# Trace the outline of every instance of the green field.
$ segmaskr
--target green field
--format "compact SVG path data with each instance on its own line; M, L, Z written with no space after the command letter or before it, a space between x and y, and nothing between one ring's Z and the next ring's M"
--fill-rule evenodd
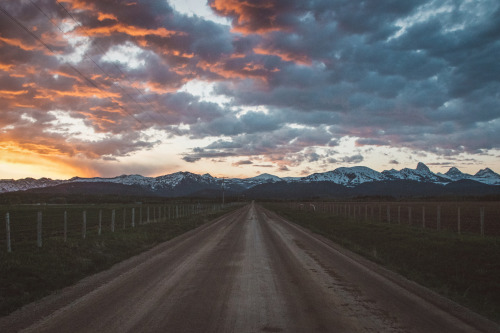
M239 207L239 205L228 205L222 210L219 205L207 204L203 206L190 204L150 205L150 220L147 224L147 206L142 207L142 222L139 224L140 208L137 204L132 205L71 205L42 207L29 205L8 207L11 218L11 231L12 253L6 252L5 229L2 224L0 259L0 317L7 314L26 304L41 298L57 290L73 284L84 277L106 269L117 263L151 248L160 243L168 240ZM41 209L43 213L43 247L37 247L36 216ZM87 226L86 239L82 238L82 217L86 210ZM67 241L64 241L63 225L64 211L67 211ZM110 218L113 208L115 212L115 232L111 232ZM99 210L103 211L101 235L98 235L98 222ZM131 211L133 207L135 215L135 227L131 226ZM170 206L170 218L160 215L161 210L167 213ZM1 211L4 223L5 207ZM157 208L154 222L153 207Z
M460 235L447 231L438 231L403 225L369 221L362 221L326 212L291 209L288 204L269 203L265 206L287 219L324 236L345 247L451 299L495 321L500 323L500 237L482 237L471 234Z

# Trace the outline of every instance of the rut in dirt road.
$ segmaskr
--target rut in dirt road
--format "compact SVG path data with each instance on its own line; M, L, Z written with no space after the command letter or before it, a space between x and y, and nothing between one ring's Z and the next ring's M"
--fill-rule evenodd
M437 302L425 300L404 288L404 284L379 274L378 268L338 249L336 245L281 219L258 205L251 204L129 260L107 271L85 280L51 299L41 301L0 321L0 331L7 332L23 329L27 332L468 332L495 331L499 328L490 322L479 320L467 311L459 318Z

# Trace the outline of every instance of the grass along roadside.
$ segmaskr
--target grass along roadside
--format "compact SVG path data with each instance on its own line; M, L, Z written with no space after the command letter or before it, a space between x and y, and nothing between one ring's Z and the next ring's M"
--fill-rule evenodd
M326 237L351 250L449 298L500 324L500 238L482 237L475 235L464 235L411 228L394 224L361 222L323 212L291 210L285 205L275 204L266 204L265 207L274 211L288 220L298 224Z
M149 249L162 242L166 241L219 217L242 206L237 206L228 206L222 210L201 215L195 215L161 223L151 223L138 225L132 229L125 229L117 228L115 233L103 233L100 237L95 233L89 233L86 239L70 238L65 243L62 237L58 238L53 238L40 249L32 241L28 244L21 244L11 254L0 250L0 317L10 313L24 305L39 299L55 291L73 284L85 277L107 269L113 265Z

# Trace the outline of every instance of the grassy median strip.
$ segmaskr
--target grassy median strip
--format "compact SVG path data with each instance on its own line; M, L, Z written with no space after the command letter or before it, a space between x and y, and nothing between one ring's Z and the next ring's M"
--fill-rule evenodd
M266 207L287 219L326 237L345 247L449 298L495 321L500 323L500 238L482 237L475 235L461 235L445 232L439 232L394 224L361 222L323 212L293 210L284 205L267 203Z
M185 217L165 222L142 224L132 229L125 229L117 228L115 233L107 232L99 236L95 233L88 233L86 239L70 238L65 242L62 238L52 238L44 244L43 248L38 248L34 242L27 244L16 244L16 249L11 254L0 250L0 316L6 315L24 305L41 298L55 291L71 285L85 277L109 268L115 264L151 248L160 243L173 238L202 224L215 219L240 206L228 207L223 210Z

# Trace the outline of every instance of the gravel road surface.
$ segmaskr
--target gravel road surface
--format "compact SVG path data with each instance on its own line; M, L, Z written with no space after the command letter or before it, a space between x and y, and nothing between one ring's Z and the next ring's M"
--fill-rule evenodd
M32 332L427 332L498 332L498 326L425 289L379 267L323 238L286 221L256 204L251 204L115 266L109 270L85 279L73 286L28 306L0 320L0 332L22 331Z

